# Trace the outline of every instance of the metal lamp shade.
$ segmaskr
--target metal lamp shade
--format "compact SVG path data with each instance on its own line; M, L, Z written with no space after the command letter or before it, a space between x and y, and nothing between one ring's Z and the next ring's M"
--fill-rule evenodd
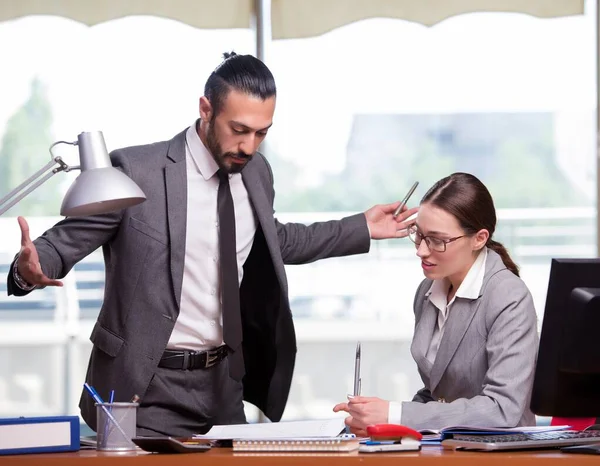
M136 205L144 201L146 197L142 190L132 180L119 170L112 167L94 169L82 172L73 183L67 192L62 203L60 214L64 216L78 216L102 214L122 209Z
M60 213L64 216L78 216L102 214L122 209L136 205L144 201L146 197L142 190L125 174L112 166L101 131L83 132L78 136L78 141L81 169L81 173L73 183L67 192L63 200Z

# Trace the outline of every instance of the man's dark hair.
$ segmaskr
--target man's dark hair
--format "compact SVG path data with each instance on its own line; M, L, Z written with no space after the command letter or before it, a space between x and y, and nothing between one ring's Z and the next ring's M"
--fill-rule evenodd
M233 89L264 100L276 95L276 88L274 78L271 72L263 62L251 55L238 55L234 52L223 54L224 60L210 75L205 85L204 94L213 107L213 118L219 113L229 92Z

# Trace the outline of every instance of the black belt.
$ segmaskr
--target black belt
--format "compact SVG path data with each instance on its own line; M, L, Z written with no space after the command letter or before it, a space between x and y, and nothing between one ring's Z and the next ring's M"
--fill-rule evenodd
M165 350L158 365L160 367L172 369L189 370L209 368L219 363L227 357L228 351L227 346L225 345L210 350L204 351L174 350Z

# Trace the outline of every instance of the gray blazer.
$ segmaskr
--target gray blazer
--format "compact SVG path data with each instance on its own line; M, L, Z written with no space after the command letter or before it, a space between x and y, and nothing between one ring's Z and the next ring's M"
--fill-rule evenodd
M451 425L464 425L490 427L511 427L535 424L535 418L529 407L538 345L537 320L532 298L524 282L505 267L499 255L488 249L484 279L479 298L474 300L457 298L450 311L435 362L431 364L426 357L437 318L437 310L426 295L432 284L430 279L423 280L416 293L414 302L415 330L411 351L424 385L411 402L402 402L402 423L417 429L445 427Z
M140 186L148 198L142 204L114 213L90 217L68 218L60 222L35 241L44 273L51 278L63 278L77 262L102 246L106 268L106 277L104 301L90 338L93 344L86 379L105 399L112 387L125 400L136 394L143 398L170 337L179 312L185 255L187 190L185 146L185 130L169 141L117 150L111 154L113 165L120 168ZM243 170L242 177L259 223L251 251L244 265L244 274L240 289L242 311L243 345L246 373L244 380L244 398L257 406L272 420L280 420L287 400L295 361L296 345L284 265L307 263L321 258L368 252L370 241L365 215L359 214L337 221L315 223L309 226L301 224L281 224L274 217L274 193L272 172L265 158L258 152ZM89 426L95 426L95 408L90 396L83 391L80 403L83 417ZM22 295L26 293L16 286L9 272L8 294Z

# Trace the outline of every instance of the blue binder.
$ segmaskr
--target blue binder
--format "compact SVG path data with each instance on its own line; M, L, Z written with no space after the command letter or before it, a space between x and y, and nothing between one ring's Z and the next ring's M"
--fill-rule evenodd
M0 455L26 454L31 453L64 452L80 450L80 421L78 416L53 416L51 417L25 417L0 419Z

